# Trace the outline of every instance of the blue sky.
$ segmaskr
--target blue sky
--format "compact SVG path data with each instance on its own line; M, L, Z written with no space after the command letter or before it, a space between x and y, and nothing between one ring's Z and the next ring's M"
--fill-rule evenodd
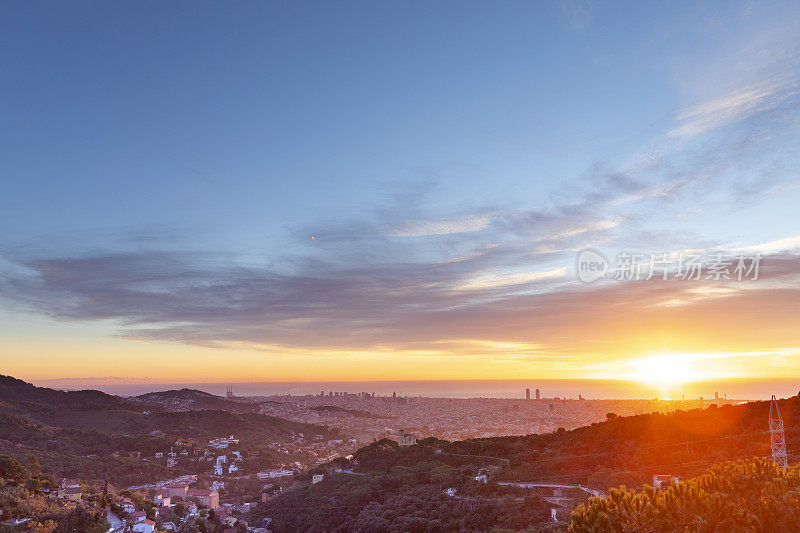
M277 3L145 2L126 4L9 2L0 6L0 61L2 65L0 149L0 292L9 354L42 337L74 346L144 340L167 347L210 346L235 358L250 349L265 360L325 350L476 356L484 366L498 361L497 351L475 353L475 343L525 343L529 359L511 359L526 371L575 376L595 363L637 356L638 345L611 355L563 340L552 331L568 331L569 315L545 333L495 325L473 338L460 326L473 317L510 313L524 324L545 297L559 300L575 288L559 269L573 266L576 250L667 252L690 249L759 249L791 262L800 243L798 156L800 9L793 3L711 2L704 3L488 2ZM793 349L799 345L782 329L768 349ZM30 375L46 375L47 356L36 355L37 366L18 367ZM443 319L437 331L420 334L430 312ZM562 366L560 356L580 353L584 366ZM742 351L766 343L741 339ZM591 315L601 306L585 303Z

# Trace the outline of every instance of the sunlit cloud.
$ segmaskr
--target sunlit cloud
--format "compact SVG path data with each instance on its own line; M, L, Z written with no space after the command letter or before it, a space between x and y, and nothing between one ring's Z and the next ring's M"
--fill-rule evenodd
M479 276L465 281L455 286L453 290L480 290L511 286L524 284L547 279L558 278L565 276L567 271L566 266L552 270L543 272L529 272L498 274L488 274Z

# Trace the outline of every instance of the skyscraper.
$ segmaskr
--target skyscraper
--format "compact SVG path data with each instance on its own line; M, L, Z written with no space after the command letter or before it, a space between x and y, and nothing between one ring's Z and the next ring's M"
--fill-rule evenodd
M526 400L530 400L530 389L528 388L526 388Z

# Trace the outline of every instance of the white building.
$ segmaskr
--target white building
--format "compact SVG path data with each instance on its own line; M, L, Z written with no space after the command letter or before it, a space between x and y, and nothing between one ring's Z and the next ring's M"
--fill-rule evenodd
M287 469L276 469L274 470L264 471L257 474L258 479L270 479L282 477L288 477L294 475L294 471Z
M401 446L411 446L417 444L417 437L410 433L406 433L402 428L399 432L398 444Z
M148 519L146 519L133 525L132 531L136 533L153 533L155 530L155 522Z

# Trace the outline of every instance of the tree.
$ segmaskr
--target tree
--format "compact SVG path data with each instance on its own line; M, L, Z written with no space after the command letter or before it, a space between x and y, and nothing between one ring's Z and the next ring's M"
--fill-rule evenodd
M755 533L766 531L781 533L800 531L800 466L794 466L785 471L766 459L758 459L721 463L712 467L703 475L662 490L647 486L641 491L612 488L608 497L591 499L588 504L579 506L573 513L570 532L608 532L649 531L660 533L687 531L702 533L744 532Z
M8 456L0 456L0 478L6 480L7 483L14 485L19 485L26 477L26 473L24 468L20 462L15 459Z

